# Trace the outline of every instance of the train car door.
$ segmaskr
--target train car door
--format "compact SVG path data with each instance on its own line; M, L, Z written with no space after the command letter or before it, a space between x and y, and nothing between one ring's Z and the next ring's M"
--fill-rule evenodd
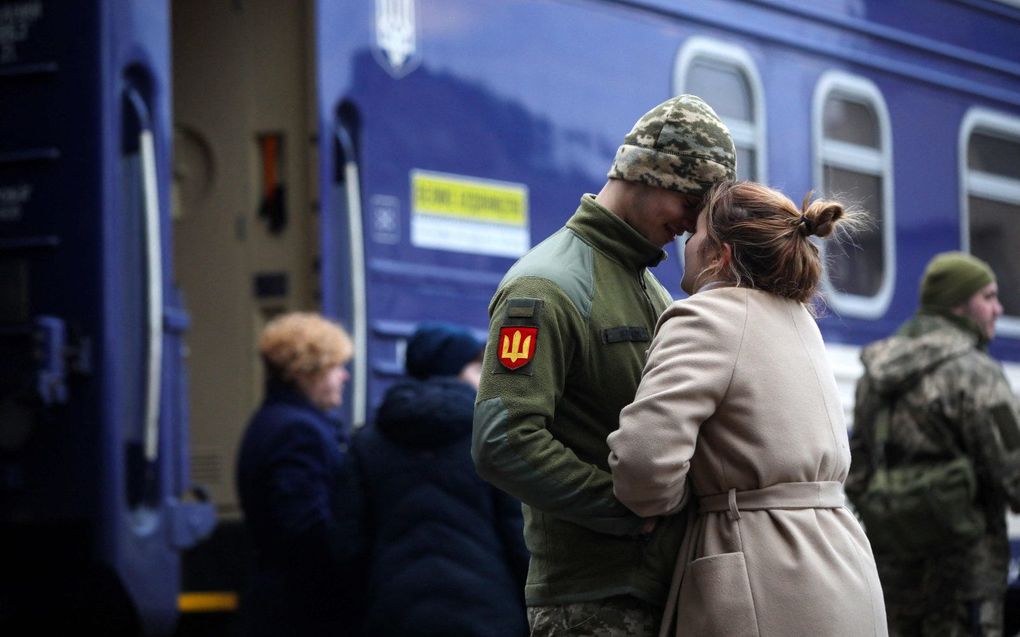
M0 309L0 530L3 572L0 582L0 633L70 634L95 629L104 634L168 634L176 623L180 551L209 531L214 521L210 506L189 501L179 354L181 333L188 323L169 284L169 22L166 2L127 0L82 3L6 0L0 2L0 245Z
M219 524L210 539L186 554L182 606L182 626L206 632L229 632L249 555L234 481L237 450L245 425L263 397L263 375L256 347L259 332L268 320L282 311L319 309L318 217L314 187L316 152L311 106L309 14L308 2L173 0L172 8L173 127L173 184L172 209L174 277L192 321L186 336L192 480L206 488L218 514Z
M307 17L305 3L281 3L270 0L210 3L203 0L173 1L174 157L173 213L175 277L192 320L187 338L193 478L207 487L223 521L239 517L234 484L234 458L244 425L262 398L262 367L255 350L258 333L269 318L282 311L318 309L317 217L309 179L315 157L309 115L309 71L306 67Z
M356 346L343 420L357 428L370 422L386 388L403 374L403 345L420 320L435 319L462 323L485 335L487 303L505 271L531 245L530 175L514 157L515 120L503 128L488 125L507 114L507 102L493 97L461 74L449 71L483 49L486 30L495 26L484 10L471 3L451 3L444 8L410 0L377 0L359 3L317 2L315 19L322 239L323 309L350 327ZM426 62L423 56L429 36L436 39L438 31L461 48L455 52L434 45ZM465 18L444 31L440 26L448 9ZM469 130L486 130L478 144L460 138Z

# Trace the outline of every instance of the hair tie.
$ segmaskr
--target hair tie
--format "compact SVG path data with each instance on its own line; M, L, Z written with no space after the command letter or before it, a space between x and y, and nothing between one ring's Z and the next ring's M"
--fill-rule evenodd
M810 236L814 231L814 222L802 213L796 223L798 226L802 226L801 232L805 236Z

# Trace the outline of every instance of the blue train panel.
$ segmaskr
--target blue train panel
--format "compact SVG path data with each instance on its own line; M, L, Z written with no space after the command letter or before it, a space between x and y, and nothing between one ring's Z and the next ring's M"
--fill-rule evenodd
M3 304L0 319L0 446L0 524L4 569L0 593L0 628L29 625L35 631L80 631L92 625L106 634L167 633L176 622L178 552L212 528L212 509L207 503L183 501L187 491L183 404L185 390L179 338L188 321L176 303L166 275L168 186L168 19L166 3L123 1L71 3L34 1L0 1L0 211L0 267Z
M480 328L485 324L482 307L516 253L514 229L532 246L557 228L574 209L581 193L598 190L623 132L645 108L683 90L703 87L747 142L745 177L764 179L798 199L807 191L836 191L878 213L875 234L845 260L848 274L863 277L862 289L840 292L839 281L828 287L831 310L820 324L829 342L855 348L890 333L915 310L917 284L926 261L937 251L971 248L1006 273L1014 272L1005 249L987 256L969 240L962 216L966 147L961 131L969 114L982 108L1016 117L1020 109L1019 67L1007 52L1005 33L1017 34L1017 11L999 3L977 2L983 10L965 9L954 2L897 4L896 10L881 2L821 3L815 8L784 1L516 3L449 1L429 4L407 2L319 3L316 21L319 90L320 146L324 236L323 259L330 264L323 306L360 330L362 385L355 385L355 423L363 423L391 375L399 370L399 341L413 322L425 316L462 319ZM740 68L756 117L740 115L724 101L733 93L695 81L701 60ZM468 211L426 200L430 192L451 200L479 191L497 199L516 189L523 212L512 219L493 210ZM827 133L830 106L868 111L875 137L874 144ZM1019 324L1009 319L992 352L1008 361L1020 361ZM975 31L997 35L978 39L945 33L942 8ZM674 249L657 274L677 296L680 262ZM876 265L856 266L877 254Z

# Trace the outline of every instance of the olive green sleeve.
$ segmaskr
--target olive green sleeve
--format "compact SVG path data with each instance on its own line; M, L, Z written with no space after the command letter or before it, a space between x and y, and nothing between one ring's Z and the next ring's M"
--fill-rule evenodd
M483 364L483 374L475 410L472 452L477 470L483 478L532 507L598 532L618 535L637 534L644 521L623 506L613 495L611 474L595 465L584 461L577 454L554 437L547 427L556 414L572 361L586 353L585 321L563 291L547 280L533 277L520 277L498 292L490 309L490 331ZM508 322L507 306L510 299L533 299L538 301L535 319L538 329L533 358L529 364L516 370L506 370L499 361L499 329Z

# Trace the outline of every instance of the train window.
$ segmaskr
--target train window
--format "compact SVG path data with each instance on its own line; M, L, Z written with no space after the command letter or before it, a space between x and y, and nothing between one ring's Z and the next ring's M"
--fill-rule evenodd
M1020 265L1014 257L1016 248L1020 243L1020 120L976 108L965 118L961 133L961 203L962 217L961 232L963 249L989 262L998 277L1000 299L1006 315L998 323L999 334L1020 336Z
M968 167L973 170L1016 179L1020 179L1020 143L1015 139L995 136L987 132L975 131L971 136L968 148Z
M678 53L674 76L674 94L689 93L702 97L717 113L730 129L737 152L737 178L765 181L765 143L763 91L756 67L751 57L742 49L729 44L701 37L693 37L688 40Z
M875 114L869 104L835 97L825 101L824 114L824 131L827 138L870 148L880 148L880 142L878 138L878 127Z
M888 114L881 94L871 81L837 72L823 75L816 90L814 104L814 141L815 183L820 195L831 196L861 207L868 212L871 224L855 238L854 244L827 251L824 284L829 303L837 310L848 315L870 318L882 316L891 301L895 264L893 229L891 139Z
M694 93L713 104L719 116L727 119L753 123L754 120L749 86L744 73L735 65L712 58L700 57L693 61L688 71L685 92Z

